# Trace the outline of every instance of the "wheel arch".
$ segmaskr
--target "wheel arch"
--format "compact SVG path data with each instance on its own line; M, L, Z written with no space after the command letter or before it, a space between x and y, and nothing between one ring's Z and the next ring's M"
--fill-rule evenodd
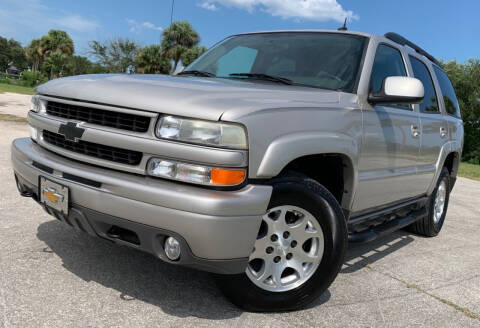
M272 142L267 149L256 174L258 178L273 178L289 170L293 170L305 174L325 186L337 198L343 209L349 210L352 204L357 181L358 147L356 140L347 135L330 133L310 132L286 135Z
M451 188L453 188L456 178L461 157L461 150L455 142L451 141L444 144L441 149L436 165L436 172L432 181L427 191L428 197L434 190L442 168L445 167L449 170L452 180L452 184Z
M444 162L443 167L445 167L449 170L450 174L452 177L456 177L457 175L459 165L460 161L460 155L458 152L454 151L455 152L450 152L446 157Z

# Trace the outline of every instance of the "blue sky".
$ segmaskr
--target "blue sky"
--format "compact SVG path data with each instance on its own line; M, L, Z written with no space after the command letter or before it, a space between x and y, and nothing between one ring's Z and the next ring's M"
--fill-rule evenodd
M199 33L202 39L201 44L208 47L229 35L242 32L262 30L295 29L331 29L339 27L344 17L349 16L349 29L380 34L391 31L402 34L427 50L440 59L449 60L455 59L460 62L473 57L480 58L480 20L477 15L480 11L480 0L474 0L333 0L175 0L174 20L188 20ZM77 54L86 55L88 50L88 40L103 40L114 37L127 37L146 45L159 42L161 30L169 25L170 19L171 0L138 0L134 1L112 0L88 0L76 1L54 0L0 0L0 36L16 38L25 45L33 38L38 38L53 28L65 29L72 37L76 46Z

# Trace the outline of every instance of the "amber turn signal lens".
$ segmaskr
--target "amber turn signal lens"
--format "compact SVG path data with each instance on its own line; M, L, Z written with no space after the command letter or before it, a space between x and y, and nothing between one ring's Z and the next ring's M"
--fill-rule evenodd
M227 169L213 168L211 171L211 183L215 185L219 185L228 186L241 184L244 181L246 174L245 170L235 170Z

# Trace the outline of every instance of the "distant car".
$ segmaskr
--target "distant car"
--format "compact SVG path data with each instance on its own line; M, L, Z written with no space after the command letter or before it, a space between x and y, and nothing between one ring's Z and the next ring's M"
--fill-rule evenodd
M37 88L28 117L32 137L14 140L12 148L12 158L18 189L22 195L32 197L56 218L84 232L148 252L167 262L218 273L221 287L230 300L242 308L255 311L289 310L303 308L324 292L337 276L344 260L348 242L365 242L404 227L426 236L436 236L440 231L445 219L450 193L455 183L463 142L463 131L459 105L451 83L435 59L420 48L397 34L389 33L385 37L348 31L285 31L235 35L216 45L177 76L133 75L89 75L53 80Z

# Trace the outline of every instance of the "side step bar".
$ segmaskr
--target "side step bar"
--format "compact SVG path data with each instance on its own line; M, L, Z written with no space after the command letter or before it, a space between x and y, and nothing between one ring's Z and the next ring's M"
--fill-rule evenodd
M395 219L384 224L362 232L354 233L349 235L349 242L354 243L366 243L372 241L376 239L392 233L409 225L420 219L425 217L427 214L427 209L423 207L423 209L413 212L408 216Z

